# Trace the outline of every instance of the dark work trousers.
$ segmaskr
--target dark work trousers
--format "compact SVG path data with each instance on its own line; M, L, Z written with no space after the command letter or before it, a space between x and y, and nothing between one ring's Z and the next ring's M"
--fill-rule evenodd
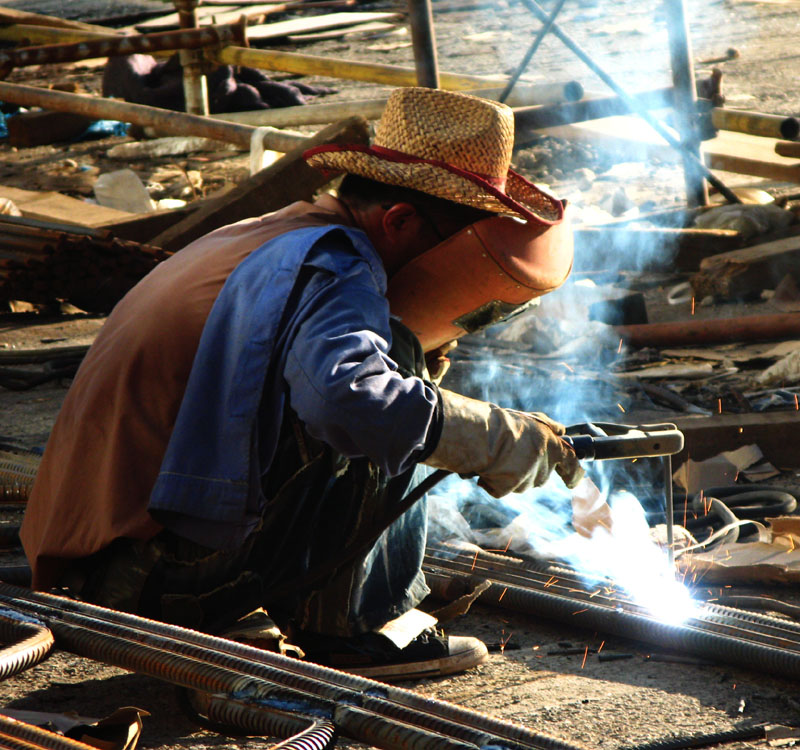
M372 630L417 605L429 593L421 568L427 532L427 505L424 497L395 521L397 505L428 472L423 465L389 479L366 458L345 459L326 445L311 438L287 406L277 452L262 482L265 505L259 526L238 550L213 550L165 530L147 542L120 540L91 558L80 562L65 578L65 585L87 601L214 633L262 605L280 626L319 633L347 636ZM426 376L423 353L417 339L403 325L392 321L393 343L390 355L405 375Z

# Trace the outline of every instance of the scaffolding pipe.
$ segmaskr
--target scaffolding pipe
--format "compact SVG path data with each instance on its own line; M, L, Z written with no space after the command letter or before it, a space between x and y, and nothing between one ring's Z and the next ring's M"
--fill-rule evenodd
M380 118L388 100L387 98L376 98L350 101L318 103L264 110L211 114L214 118L226 121L244 123L256 126L291 127L303 125L315 125L333 123L352 116L360 116L370 120L376 120ZM507 102L509 106L523 108L515 112L519 124L518 112L538 101L540 106L531 108L534 121L537 111L544 111L550 103L542 97L551 90L540 89L536 86L517 86L511 93ZM563 103L566 93L572 98L581 91L581 86L574 81L555 90L557 103ZM472 90L465 93L488 99L497 100L501 92L501 88ZM661 106L661 100L653 99L653 108ZM595 114L579 119L589 119L593 117L606 116L606 114ZM585 102L574 102L578 112ZM562 118L557 124L576 121ZM566 113L572 112L568 105L564 105ZM586 103L605 101L605 100L586 100ZM630 112L628 108L623 105L623 112ZM663 90L670 93L671 88ZM609 99L616 101L616 96ZM671 106L667 103L662 106Z
M708 201L708 193L702 171L698 170L697 164L702 162L702 158L695 114L697 98L691 44L685 10L684 0L665 0L665 4L675 104L675 118L682 145L681 153L683 164L688 206L692 208L706 205Z
M712 108L711 113L711 122L714 128L721 130L735 131L763 137L792 140L800 136L800 120L794 117L776 115L722 108Z
M598 64L593 60L587 52L554 22L550 31L563 43L618 96L624 100L633 111L641 117L678 152L684 152L683 145L657 118L652 116L649 112L638 107L634 99ZM687 157L695 162L698 170L720 193L727 200L731 203L741 203L740 199L699 160L694 157L689 151ZM547 14L535 0L520 0L524 5L544 23L547 19Z
M362 62L269 49L244 48L230 45L217 49L206 50L206 57L217 63L229 65L239 65L303 75L312 75L377 83L394 86L418 86L416 69L393 65ZM459 74L439 71L439 88L454 91L465 91L502 88L506 79L501 76L483 76ZM530 92L540 92L542 99L552 100L556 95L563 100L578 100L583 94L583 89L577 82L571 81L566 83L525 85Z
M433 18L430 0L408 0L409 18L416 69L417 81L418 86L432 88L439 88L439 77Z
M254 127L225 121L88 95L75 94L29 86L0 82L0 100L26 107L39 107L49 110L78 113L94 119L111 119L154 128L161 133L179 135L194 135L232 143L246 149L250 148ZM264 149L287 152L301 145L307 140L304 136L277 131L264 133Z
M91 40L112 40L119 39L120 35L115 33L110 28L107 32L88 31L73 29L64 29L49 26L19 23L6 26L0 26L0 40L31 45L35 44L40 45L78 43Z
M179 58L183 72L183 87L185 103L185 111L190 114L204 116L209 115L209 104L207 80L202 67L203 55L195 49L180 49ZM199 0L173 0L179 19L179 28L186 30L193 30L198 28L198 23L196 11ZM246 19L242 19L242 26L246 25Z

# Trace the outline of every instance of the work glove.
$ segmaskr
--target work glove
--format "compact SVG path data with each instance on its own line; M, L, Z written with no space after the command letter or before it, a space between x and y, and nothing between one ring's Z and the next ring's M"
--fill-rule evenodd
M554 469L569 488L574 487L583 476L583 471L571 446L559 437L565 433L565 427L543 414L504 409L494 404L469 398L440 388L443 407L443 427L438 445L424 463L433 467L445 469L463 475L478 475L478 485L497 498L511 492L520 492L545 483Z

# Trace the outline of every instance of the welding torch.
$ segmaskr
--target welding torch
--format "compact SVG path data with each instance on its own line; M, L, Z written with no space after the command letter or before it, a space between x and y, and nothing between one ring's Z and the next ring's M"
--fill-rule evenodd
M673 424L669 423L635 426L611 423L585 423L569 426L562 439L574 449L579 460L596 460L627 459L670 456L680 452L684 445L684 434Z
M651 457L662 457L664 471L664 483L667 541L667 552L670 565L674 565L674 542L672 521L673 512L672 463L671 456L681 451L684 446L684 435L674 424L668 423L633 426L610 423L585 423L568 427L562 439L574 449L579 460L592 460L629 459Z
M668 423L637 426L595 422L579 424L568 427L562 439L574 449L579 460L599 460L654 457L662 457L664 462L666 508L668 520L673 516L671 456L681 451L684 444L684 434L673 424ZM319 580L330 571L354 559L357 555L367 551L387 527L382 518L355 549L345 547L332 563L326 562L309 571L306 582ZM439 482L451 474L447 469L437 469L427 476L398 503L392 514L392 523L408 510ZM667 523L668 552L671 565L674 561L672 523Z

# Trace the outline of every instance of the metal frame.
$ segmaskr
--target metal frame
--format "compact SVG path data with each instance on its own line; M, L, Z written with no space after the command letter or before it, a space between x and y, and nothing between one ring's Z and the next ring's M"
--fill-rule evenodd
M696 124L696 96L690 38L686 21L684 0L666 0L666 4L673 83L672 96L680 137L676 138L668 128L656 118L631 95L555 22L565 0L560 0L548 15L535 0L518 0L544 24L512 76L499 99L504 101L533 57L546 34L551 33L563 43L613 91L630 111L640 116L674 148L683 158L688 206L693 207L706 205L708 198L706 182L714 186L727 201L738 204L739 199L703 162L700 150L700 139ZM414 51L420 85L435 86L435 78L428 73L437 69L433 25L430 15L430 0L408 0Z

